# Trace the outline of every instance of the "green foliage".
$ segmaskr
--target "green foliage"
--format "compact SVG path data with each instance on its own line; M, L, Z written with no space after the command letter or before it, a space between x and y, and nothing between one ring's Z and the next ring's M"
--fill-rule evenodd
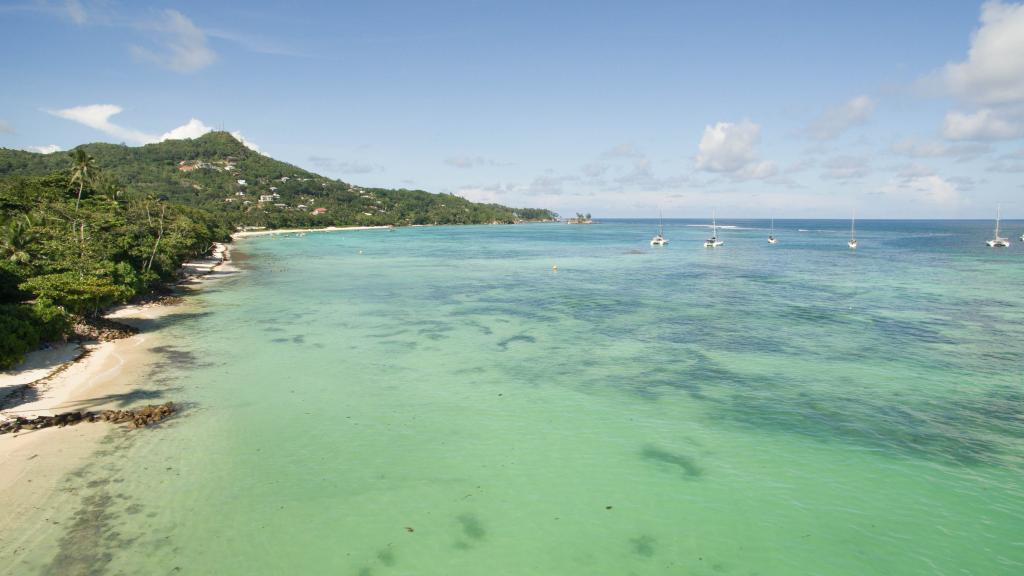
M109 276L79 274L78 272L64 272L33 277L22 283L19 288L56 303L72 314L85 315L95 315L102 309L115 303L125 301L134 294L132 286L118 283L116 278Z
M556 214L542 209L516 209L494 204L477 204L455 195L430 193L419 190L363 188L338 180L327 178L250 150L226 132L211 132L199 138L187 140L171 140L139 147L107 144L86 144L70 152L61 152L47 155L0 149L0 175L40 176L56 172L65 173L69 165L78 166L80 158L72 161L72 156L82 154L93 158L103 172L93 174L83 190L82 203L90 194L129 203L144 198L162 199L174 205L198 208L229 226L308 227L355 225L461 224L503 223L552 219ZM318 207L327 209L326 213L314 216L309 211ZM121 187L103 181L104 174L113 177ZM270 202L260 202L260 196L279 195ZM245 180L246 186L239 185L238 180Z
M30 297L29 294L19 289L18 286L26 279L20 274L24 271L15 262L0 260L0 304L13 303L20 302Z
M77 187L77 192L75 209L78 210L83 190L86 185L92 184L97 170L95 160L80 147L72 151L71 156L71 164L69 182L69 187Z
M46 301L40 301L33 305L11 304L0 304L0 369L8 369L22 361L26 353L38 347L41 342L61 340L70 328L70 323L65 313Z

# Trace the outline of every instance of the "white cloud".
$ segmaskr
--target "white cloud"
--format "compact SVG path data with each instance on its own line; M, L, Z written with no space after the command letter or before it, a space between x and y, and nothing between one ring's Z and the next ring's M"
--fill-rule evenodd
M603 159L631 159L644 158L645 154L634 145L630 143L623 143L617 145L606 151L601 156Z
M958 161L968 161L991 152L991 146L986 144L972 143L953 145L938 141L919 141L911 139L905 139L892 145L891 150L897 154L913 158L952 158Z
M245 138L240 131L233 131L229 133L237 140L245 146L250 149L258 153L262 153L260 147L253 142Z
M175 128L159 136L152 135L144 132L118 125L110 121L111 117L123 111L120 106L109 104L97 104L81 106L61 110L47 111L52 115L74 121L98 130L116 138L138 144L145 144L174 139L184 139L197 138L211 131L210 127L197 118L192 118L185 124ZM238 131L232 131L231 136L253 151L260 152L260 148L254 143L248 140Z
M605 175L611 167L607 164L597 162L585 164L580 168L581 172L587 179L596 179Z
M849 128L866 123L873 113L876 106L876 102L864 94L853 98L840 106L829 109L816 119L808 128L808 133L813 139L822 141L835 139Z
M1009 173L1020 173L1024 172L1024 149L1001 155L989 168L989 171Z
M980 27L972 34L970 47L965 61L947 64L938 77L946 92L957 98L969 110L965 111L954 110L946 114L943 131L944 137L951 140L1010 140L1024 137L1024 4L1007 4L996 0L987 2L981 8Z
M88 16L82 4L77 0L67 0L65 3L65 12L68 18L72 20L75 24L80 25L84 24L88 21Z
M748 164L736 173L737 177L744 180L769 178L777 174L778 170L776 164L770 161L761 161Z
M52 145L36 146L30 146L24 149L29 151L36 152L44 154L49 154L63 150L59 145L51 144Z
M0 119L0 134L11 134L15 133L14 128L8 123Z
M849 180L862 178L868 174L869 170L869 164L867 159L863 157L845 155L833 158L823 163L825 170L821 176L824 178L838 180Z
M952 111L946 114L943 132L944 137L951 140L1005 140L1014 139L1024 136L1024 122L1020 116L1015 113L988 108L983 108L973 113L965 113L957 111Z
M774 175L778 170L773 162L761 161L758 157L757 148L761 141L761 127L748 120L738 123L720 122L712 126L706 126L698 148L697 159L697 169L709 172L726 173L739 180L763 179Z
M162 50L158 53L146 48L135 46L132 52L140 59L147 60L181 73L195 72L213 64L217 58L216 53L208 47L206 34L190 20L178 11L169 9L162 12L163 21L149 25L161 38Z
M958 206L962 203L960 192L956 184L935 174L914 176L894 181L882 188L881 192L889 196L902 197L913 202L921 202L940 207L951 208Z
M466 186L458 189L455 194L470 201L480 203L501 203L499 195L499 190L495 188L491 188L475 186Z
M191 118L187 123L163 134L158 141L197 138L213 130L201 121L195 118Z
M116 138L137 143L148 143L157 140L154 136L109 122L111 117L118 114L123 110L120 106L108 104L91 105L81 106L48 112L53 115L80 123L105 133Z
M944 71L944 80L949 90L960 98L986 105L1009 103L1019 103L1024 101L1024 4L1006 4L993 0L982 5L980 18L981 26L972 37L967 58L964 62L948 64Z

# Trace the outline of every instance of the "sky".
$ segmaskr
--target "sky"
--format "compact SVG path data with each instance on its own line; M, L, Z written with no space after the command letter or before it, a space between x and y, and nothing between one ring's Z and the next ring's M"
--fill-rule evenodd
M454 193L474 200L612 217L700 217L764 217L877 218L992 218L1000 202L1006 218L1024 218L1024 5L1007 1L802 2L552 1L181 2L170 4L105 0L0 0L0 146L46 152L98 141L140 145L224 128L264 154L353 184Z

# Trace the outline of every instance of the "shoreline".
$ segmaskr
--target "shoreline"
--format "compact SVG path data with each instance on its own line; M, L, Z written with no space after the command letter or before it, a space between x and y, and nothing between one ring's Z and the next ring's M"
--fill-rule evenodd
M278 234L287 234L317 232L328 232L389 229L389 226L384 225L382 226L354 226L340 227L330 226L322 228L302 228L280 229L254 230L248 230L236 232L231 235L232 239L242 239L251 237L277 235Z
M137 334L116 340L74 342L31 353L17 370L0 373L0 390L7 389L0 412L0 421L16 416L30 417L82 410L101 410L149 403L144 398L135 399L132 394L143 390L146 374L161 357L153 350L162 344L161 332L148 327L162 317L182 312L195 304L189 298L125 305L113 309L103 316L139 329ZM9 559L23 546L55 527L46 519L62 506L68 506L73 495L62 493L61 482L66 476L89 461L107 437L122 430L122 426L103 423L84 423L71 426L47 428L0 435L0 508L6 512L0 519L0 556ZM185 263L182 268L186 275L179 283L187 293L214 279L235 273L239 270L231 264L229 246L217 243L209 257ZM5 402L20 393L13 406Z
M32 402L22 402L8 408L10 399L20 393L24 393L26 388L36 393L50 390L52 382L60 381L62 388L76 388L75 382L63 382L67 379L57 377L79 364L88 363L91 357L111 345L143 335L141 331L134 336L105 341L91 340L68 341L62 344L50 344L47 348L30 352L19 365L10 370L0 372L0 391L7 389L0 399L0 419L15 411L24 416L24 406L32 404L39 413L31 412L27 415L50 415L46 410L56 410L59 404L53 404L53 398L42 397ZM181 269L184 277L174 285L191 289L216 273L222 275L239 272L231 262L229 245L222 243L214 243L209 256L183 263ZM133 326L133 322L144 322L154 320L186 304L181 298L170 301L159 299L155 301L116 306L104 314L102 318L116 321L141 330L140 326ZM47 385L41 391L38 385Z

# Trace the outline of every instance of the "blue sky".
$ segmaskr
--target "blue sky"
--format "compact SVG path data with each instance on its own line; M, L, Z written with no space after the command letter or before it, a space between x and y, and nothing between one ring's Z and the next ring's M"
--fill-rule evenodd
M725 217L846 217L854 208L865 218L991 217L1000 201L1006 217L1024 217L1024 5L1007 2L458 2L174 3L11 0L0 2L2 69L7 86L0 93L0 147L64 150L92 140L140 144L225 127L270 156L358 184L450 192L478 200L614 216L704 217L714 208Z

